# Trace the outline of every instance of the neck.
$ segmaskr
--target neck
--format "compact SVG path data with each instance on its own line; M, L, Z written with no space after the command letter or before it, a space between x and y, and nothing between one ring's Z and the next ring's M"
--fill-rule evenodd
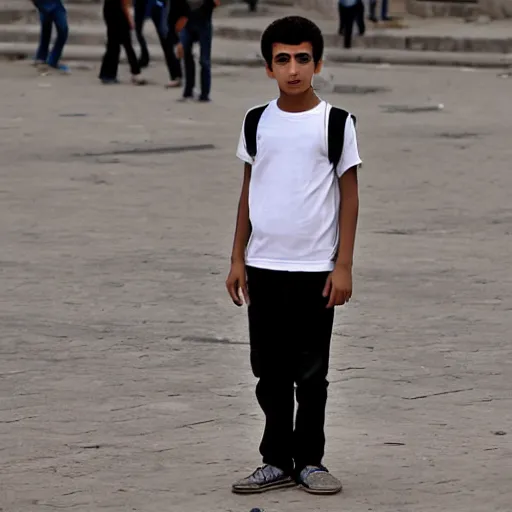
M289 95L281 91L277 104L280 109L287 112L302 112L313 109L315 107L320 103L320 100L314 91L313 87L309 87L305 92L295 95Z

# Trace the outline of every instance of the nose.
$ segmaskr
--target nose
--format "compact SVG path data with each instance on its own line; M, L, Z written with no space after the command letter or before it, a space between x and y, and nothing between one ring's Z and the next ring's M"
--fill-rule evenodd
M298 70L298 66L296 60L294 59L293 58L290 62L290 64L289 71L291 75L296 75Z

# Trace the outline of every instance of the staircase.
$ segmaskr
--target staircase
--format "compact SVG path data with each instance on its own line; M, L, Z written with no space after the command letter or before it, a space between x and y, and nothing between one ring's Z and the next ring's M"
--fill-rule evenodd
M508 66L512 61L512 40L508 26L497 24L490 30L483 26L462 23L447 30L439 30L438 22L427 24L426 29L418 25L418 20L405 20L415 26L395 28L377 28L370 26L364 38L356 38L354 47L351 52L342 51L335 17L306 11L298 5L299 0L261 0L259 12L249 14L247 6L242 0L224 0L215 17L215 33L212 58L215 63L226 65L261 65L258 57L259 41L263 30L273 19L293 13L312 17L322 29L330 61L340 62L357 62L415 64L493 67ZM101 0L68 0L66 3L70 27L69 36L64 55L66 61L99 61L104 51L106 31L102 18ZM37 12L28 0L0 0L0 58L17 59L31 58L36 50L40 30ZM149 22L145 34L155 59L163 58L154 27ZM404 5L404 0L391 0L391 14L400 13L399 8Z

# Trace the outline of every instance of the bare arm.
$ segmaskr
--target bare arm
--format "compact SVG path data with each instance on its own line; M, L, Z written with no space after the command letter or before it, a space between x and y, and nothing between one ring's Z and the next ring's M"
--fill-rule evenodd
M340 196L339 229L339 241L337 257L335 267L332 273L328 277L324 291L324 296L330 298L327 305L328 309L337 305L342 305L349 301L352 295L352 271L354 247L358 216L359 205L357 171L357 167L353 167L348 170L339 178Z
M134 24L132 17L131 9L132 5L132 0L122 0L122 9L129 24L133 30Z
M247 285L245 262L245 253L247 244L252 231L249 216L249 188L252 170L252 166L246 163L244 169L244 175L242 188L238 208L236 227L231 258L231 268L226 283L226 287L231 298L237 306L242 306L244 300L249 305L249 295ZM242 295L240 294L241 289Z
M340 236L336 266L341 266L352 269L355 238L358 218L359 206L357 168L353 167L347 171L339 178L340 196L341 202L339 218L339 230Z
M245 262L245 251L252 230L249 218L249 188L252 169L251 165L246 163L244 169L244 175L241 194L239 202L235 234L231 259L231 263L240 262Z

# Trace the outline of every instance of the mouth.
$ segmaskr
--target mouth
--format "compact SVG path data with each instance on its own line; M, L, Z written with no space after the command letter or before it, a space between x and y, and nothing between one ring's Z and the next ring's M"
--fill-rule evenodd
M289 86L296 86L301 84L301 80L292 80L287 82Z

